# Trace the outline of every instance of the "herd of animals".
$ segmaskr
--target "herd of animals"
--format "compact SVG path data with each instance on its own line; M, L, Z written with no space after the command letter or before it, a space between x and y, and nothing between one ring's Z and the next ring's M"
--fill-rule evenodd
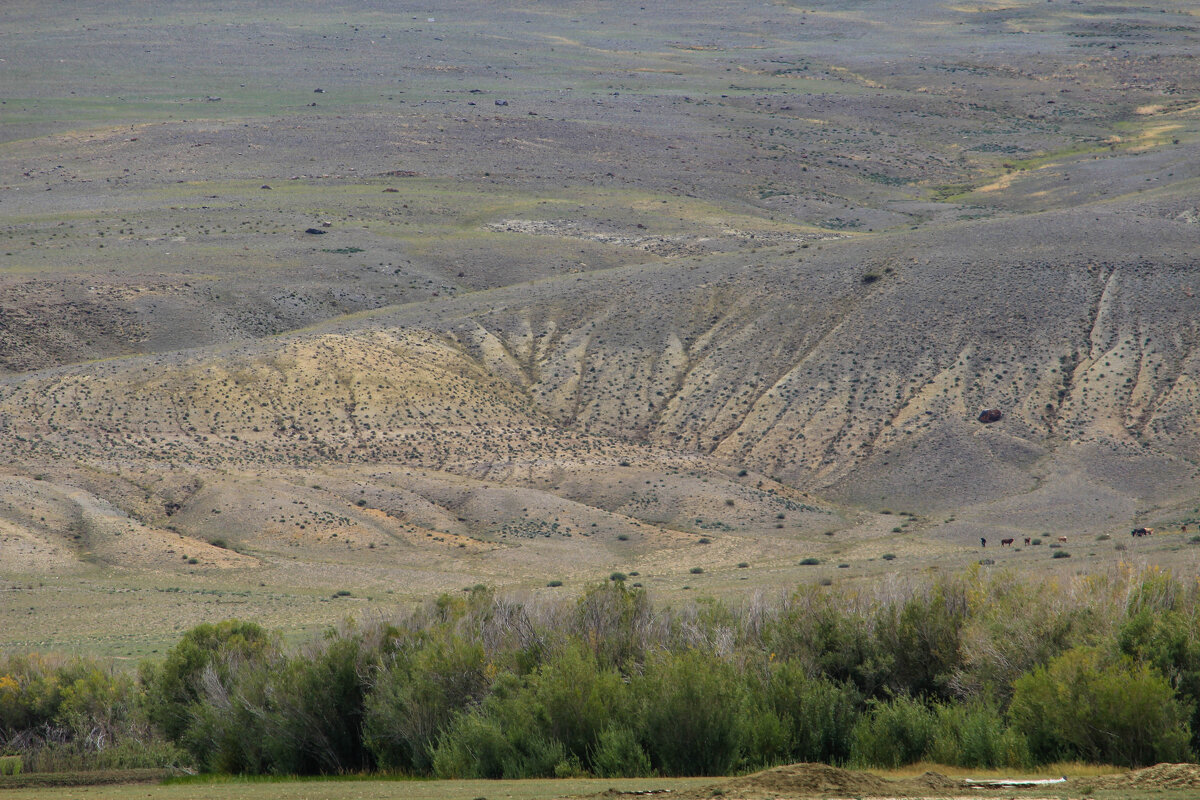
M1154 535L1155 529L1147 527L1139 527L1131 531L1131 536L1137 538ZM1015 538L1005 538L1000 540L1000 546L1011 546L1015 543ZM1068 539L1066 536L1058 536L1057 541L1063 544L1067 543ZM1032 537L1024 537L1024 546L1030 546L1032 541ZM1187 534L1187 524L1181 524L1181 533ZM987 539L981 536L981 547L986 547Z

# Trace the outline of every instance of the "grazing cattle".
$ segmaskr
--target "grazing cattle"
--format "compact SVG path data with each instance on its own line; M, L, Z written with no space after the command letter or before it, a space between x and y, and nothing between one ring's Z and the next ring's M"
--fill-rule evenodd
M1001 539L1000 546L1011 546L1014 542L1014 538L1008 538L1004 539Z
M1153 535L1155 529L1144 527L1139 527L1141 528L1134 529L1130 534L1135 537L1140 537Z
M986 538L980 537L981 547L986 547Z
M1059 536L1057 540L1060 543L1065 543L1068 541L1066 536Z
M1024 545L1026 546L1030 546L1031 544L1031 537L1024 537Z

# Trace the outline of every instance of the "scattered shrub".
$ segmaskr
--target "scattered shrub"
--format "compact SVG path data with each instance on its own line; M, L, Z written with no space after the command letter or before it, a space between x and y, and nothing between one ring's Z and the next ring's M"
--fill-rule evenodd
M806 557L799 562L800 565L818 565L821 563L820 560L814 557Z

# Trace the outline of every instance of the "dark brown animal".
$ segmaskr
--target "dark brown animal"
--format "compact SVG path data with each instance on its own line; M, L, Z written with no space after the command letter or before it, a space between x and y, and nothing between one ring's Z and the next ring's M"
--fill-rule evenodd
M1024 537L1024 545L1026 546L1030 546L1031 544L1031 537Z
M1000 546L1011 546L1014 542L1014 538L1008 538L1004 539L1001 539Z
M1146 527L1139 527L1141 528L1134 529L1131 533L1132 536L1137 537L1150 536L1154 534L1154 529Z
M1003 417L1001 410L996 408L992 408L988 409L985 409L979 414L978 421L985 424L989 424L999 421Z

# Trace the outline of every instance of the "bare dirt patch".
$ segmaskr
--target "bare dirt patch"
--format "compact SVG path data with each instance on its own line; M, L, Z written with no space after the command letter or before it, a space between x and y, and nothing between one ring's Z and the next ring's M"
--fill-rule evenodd
M934 772L927 772L915 778L902 780L889 780L867 772L853 771L818 763L801 763L774 768L695 791L685 797L718 797L756 800L763 798L832 796L847 797L924 797L933 792L961 792L970 788L965 783Z
M1073 781L1072 785L1078 784L1106 790L1136 789L1143 790L1158 790L1187 789L1200 787L1200 765L1184 763L1162 763L1153 766L1113 776Z
M774 231L747 231L730 228L699 234L663 235L643 235L593 229L570 220L546 220L509 219L485 226L488 231L569 238L636 249L664 257L695 256L718 250L731 249L735 245L757 244L763 246L773 246L843 237L838 234L807 233Z

